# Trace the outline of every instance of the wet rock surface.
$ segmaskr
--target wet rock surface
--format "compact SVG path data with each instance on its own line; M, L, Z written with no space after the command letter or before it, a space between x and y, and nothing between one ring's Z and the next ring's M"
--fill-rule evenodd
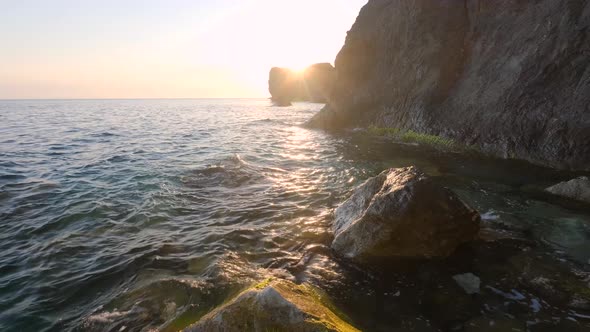
M351 332L359 331L347 323L324 304L318 291L308 285L298 285L285 280L268 280L245 291L235 298L203 317L197 323L184 330L188 332L213 331L258 331L262 332L269 331L334 331Z
M467 273L465 274L461 274L453 276L453 278L461 288L463 288L466 293L471 295L472 294L476 294L480 292L480 285L481 281L477 276L471 273Z
M510 263L514 270L519 272L518 280L522 287L528 289L551 302L570 309L590 310L590 274L579 269L573 269L566 264L555 262L543 257L538 257L524 253L510 258Z
M357 259L380 257L425 257L448 256L462 243L475 239L479 230L480 215L464 203L451 191L434 183L432 179L414 167L387 170L375 177L368 180L356 189L350 198L335 210L333 228L335 237L331 247L346 257Z
M561 331L565 326L575 331L586 331L590 326L590 310L567 307L568 299L580 293L587 281L587 273L571 263L549 255L539 253L540 248L530 242L516 239L502 239L490 241L478 240L460 246L451 256L442 259L414 260L385 259L380 261L356 265L370 276L363 282L350 287L346 298L340 299L341 288L329 289L337 306L344 308L355 303L353 311L345 311L359 329L370 331L390 331L396 328L406 331L453 331L510 331L514 328L518 331ZM560 297L545 292L542 287L531 287L529 281L533 274L545 277L558 284L566 280L570 286L562 288ZM454 280L454 276L470 273L470 271L480 279L480 293L469 294ZM410 324L410 322L422 322L425 324ZM415 312L420 312L420 316L415 316Z
M550 187L545 190L551 193L557 195L588 203L590 203L590 178L586 177L579 177L568 181L562 182Z

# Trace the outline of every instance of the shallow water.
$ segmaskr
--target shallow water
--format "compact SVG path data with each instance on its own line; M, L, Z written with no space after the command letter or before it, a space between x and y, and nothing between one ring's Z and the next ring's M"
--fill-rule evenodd
M331 135L299 126L322 107L302 102L286 108L273 108L267 100L144 100L0 101L0 331L85 330L132 331L182 328L247 285L268 275L313 283L325 290L356 325L366 330L454 329L456 322L440 318L441 306L429 296L441 290L455 292L451 275L461 272L478 272L485 290L470 306L478 309L464 317L512 317L531 326L545 321L568 320L587 325L587 313L552 304L511 284L509 267L499 273L494 264L506 266L505 261L517 261L525 254L567 266L580 274L587 273L590 256L590 212L588 206L542 194L539 188L575 176L522 163L438 152L420 146L398 144L358 132ZM330 213L359 183L388 167L417 165L449 187L483 214L485 227L525 240L528 245L508 243L492 247L468 248L448 261L389 264L387 269L352 265L330 252Z

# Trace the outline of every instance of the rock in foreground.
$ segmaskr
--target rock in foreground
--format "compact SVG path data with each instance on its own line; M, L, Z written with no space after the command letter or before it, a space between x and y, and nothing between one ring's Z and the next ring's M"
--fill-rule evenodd
M226 331L311 331L359 331L343 320L321 302L321 296L309 285L296 285L286 280L271 280L253 287L241 293L234 299L203 317L195 324L186 329L185 332Z
M546 189L546 191L556 195L567 197L573 199L590 203L590 179L587 177L580 177L566 182L562 182Z
M479 229L480 215L464 203L451 191L436 184L427 176L415 167L386 170L358 187L350 198L336 209L333 229L335 236L332 246L336 251L350 258L393 257L444 257L452 253L459 244L476 239Z

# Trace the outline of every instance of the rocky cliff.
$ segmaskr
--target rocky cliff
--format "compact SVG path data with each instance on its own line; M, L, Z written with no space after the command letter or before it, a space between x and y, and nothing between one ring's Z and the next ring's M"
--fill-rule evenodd
M276 67L272 68L269 74L269 90L272 101L279 105L289 105L293 100L323 103L327 102L332 90L336 74L333 66L328 63L320 63L309 66L302 72L297 72L290 69Z
M370 125L410 130L446 137L498 156L523 159L536 163L561 168L590 170L590 1L574 0L565 1L543 0L533 1L511 0L486 1L482 0L446 1L419 0L413 1L387 0L370 0L361 11L335 61L337 80L328 106L308 123L312 126L330 128Z

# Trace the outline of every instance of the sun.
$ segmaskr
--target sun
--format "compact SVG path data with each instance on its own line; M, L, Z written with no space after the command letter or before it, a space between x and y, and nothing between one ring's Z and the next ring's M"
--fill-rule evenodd
M295 67L291 67L290 69L296 74L300 75L304 73L306 71L307 67L308 66L297 66Z
M290 69L293 73L298 74L303 74L309 66L320 61L321 59L319 56L317 59L312 56L301 51L302 52L292 52L282 57L281 60L277 61L278 66L281 67Z

